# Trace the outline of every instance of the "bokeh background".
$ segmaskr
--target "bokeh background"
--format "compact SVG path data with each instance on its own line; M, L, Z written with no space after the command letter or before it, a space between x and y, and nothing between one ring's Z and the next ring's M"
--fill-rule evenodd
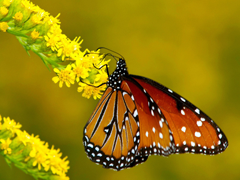
M69 179L96 179L103 180L107 179L122 180L135 179L139 180L152 179L196 180L205 179L240 179L240 38L240 0L234 0L189 0L185 1L181 0L123 0L119 1L105 0L97 1L91 0L87 1L73 0L64 1L54 0L33 0L31 1L55 16L60 13L61 26L64 33L71 39L79 35L84 39L82 50L86 48L93 50L99 47L103 46L119 52L125 57L130 73L148 77L161 83L185 97L209 115L222 129L229 139L229 148L222 154L215 156L194 155L190 154L178 155L173 155L168 158L157 156L151 156L145 163L134 168L117 172L105 169L93 163L87 158L82 145L83 128L94 109L98 101L83 98L77 91L77 86L59 88L52 80L54 73L46 68L39 57L30 51L30 58L13 35L0 32L0 115L9 116L22 124L22 129L39 136L43 140L56 147L61 149L63 156L67 156L70 162ZM9 168L2 157L0 157L0 180L14 180L18 179L31 180L34 179L14 167ZM112 61L110 71L114 70L116 62Z

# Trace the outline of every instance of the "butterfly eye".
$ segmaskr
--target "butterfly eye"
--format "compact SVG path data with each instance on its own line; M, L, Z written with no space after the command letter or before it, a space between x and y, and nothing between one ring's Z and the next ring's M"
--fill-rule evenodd
M94 162L102 165L106 168L110 168L115 170L119 170L135 166L146 161L150 155L158 155L167 156L171 154L186 153L213 155L221 153L227 148L228 144L227 138L223 132L212 119L199 109L184 98L173 91L154 81L147 78L128 74L125 61L124 59L120 59L117 63L117 68L109 78L108 87L89 120L84 128L83 143L88 157Z

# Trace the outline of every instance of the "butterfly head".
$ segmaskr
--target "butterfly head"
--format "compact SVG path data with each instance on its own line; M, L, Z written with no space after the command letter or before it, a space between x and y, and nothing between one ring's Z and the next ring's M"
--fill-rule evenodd
M108 81L107 83L108 87L112 87L114 91L117 90L119 90L121 85L123 76L129 75L128 74L127 68L125 60L120 58L117 62L116 68L114 72L109 76Z

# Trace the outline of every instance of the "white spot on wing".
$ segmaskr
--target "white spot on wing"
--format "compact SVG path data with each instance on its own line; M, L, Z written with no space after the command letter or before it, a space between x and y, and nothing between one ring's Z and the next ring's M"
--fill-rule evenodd
M162 140L163 139L163 135L160 131L159 136Z
M198 127L202 126L202 121L197 121L197 126L200 126Z
M184 125L181 129L181 131L185 133L186 131L186 127Z
M91 148L93 148L93 145L91 144L86 145Z
M196 137L201 137L201 133L196 131L195 134Z
M170 89L167 90L171 93L172 93L174 92Z
M148 136L148 132L147 130L145 135L146 135L147 138Z
M155 128L153 126L152 130L154 134L155 132Z
M184 115L185 115L185 114L184 110L181 110L181 114Z
M162 121L159 121L159 124L162 129L163 126Z
M200 114L200 110L198 109L199 108L195 109L195 112L198 114Z
M184 98L180 97L180 98L183 102L187 102L186 101Z
M152 116L154 116L154 111L152 109L151 112Z
M134 102L134 96L132 94L131 98Z
M137 117L138 113L136 109L135 110L133 114L134 117Z
M195 146L195 142L191 141L191 146L194 147Z
M124 91L122 94L123 94L123 96L127 94L128 93Z

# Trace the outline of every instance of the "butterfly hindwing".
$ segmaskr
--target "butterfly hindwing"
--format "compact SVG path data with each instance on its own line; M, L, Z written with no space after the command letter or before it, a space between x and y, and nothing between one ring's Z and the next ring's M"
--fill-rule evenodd
M137 82L133 79L125 79L126 82L130 88L133 94L136 104L139 119L140 127L140 144L138 148L139 155L143 156L147 156L152 154L159 155L167 156L174 151L174 143L172 133L166 120L166 119L157 105L145 89Z
M198 108L184 98L179 95L171 90L150 79L138 76L131 75L131 77L139 83L146 91L157 105L166 119L172 132L175 145L175 153L182 153L189 152L194 153L213 154L217 154L225 150L227 146L227 138L218 126L204 113Z

